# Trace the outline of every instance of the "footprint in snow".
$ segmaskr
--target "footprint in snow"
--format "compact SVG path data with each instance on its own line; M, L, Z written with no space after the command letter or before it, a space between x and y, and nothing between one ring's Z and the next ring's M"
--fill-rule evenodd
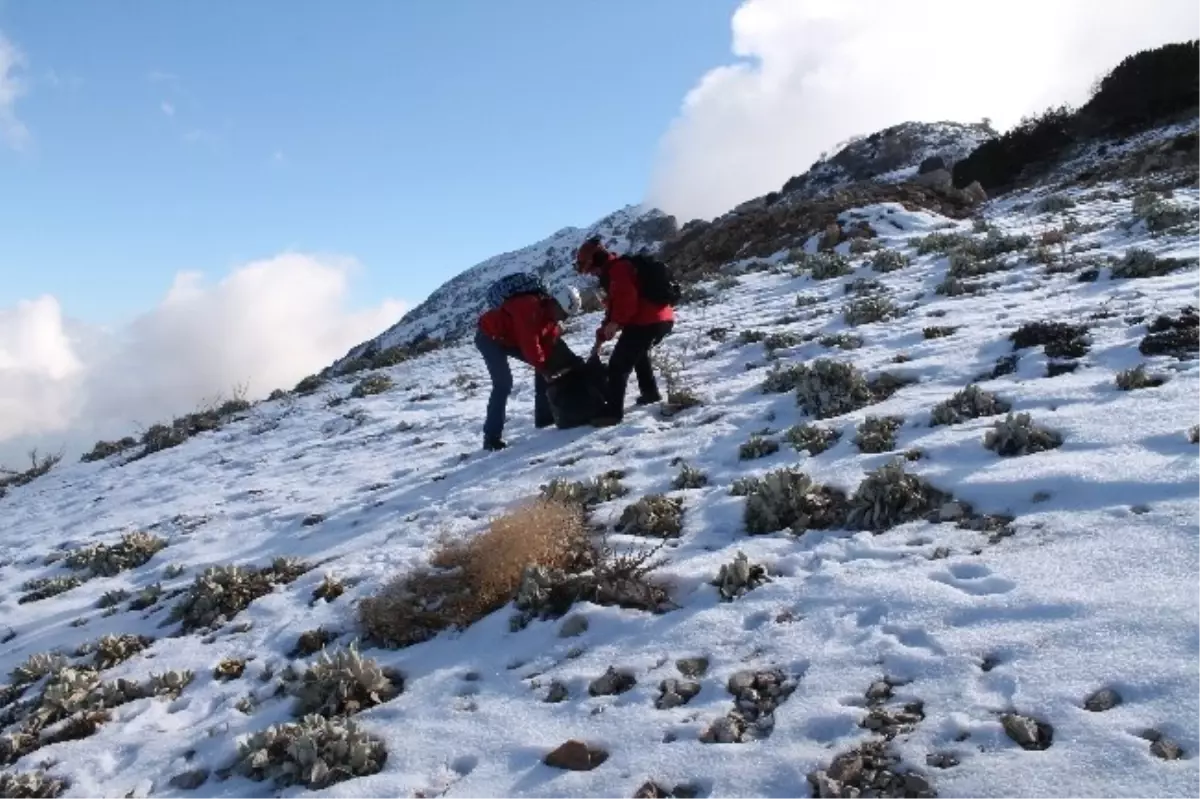
M981 596L1002 594L1013 590L1017 586L1013 581L994 575L989 568L981 564L962 563L950 565L946 569L932 573L930 579L950 586L970 595Z

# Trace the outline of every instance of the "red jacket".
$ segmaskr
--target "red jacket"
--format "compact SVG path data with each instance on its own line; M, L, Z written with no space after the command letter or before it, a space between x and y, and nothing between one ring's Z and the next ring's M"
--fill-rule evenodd
M504 346L519 350L524 360L540 372L544 369L548 356L561 336L561 327L555 318L552 299L529 294L511 297L500 308L487 311L480 317L478 326L483 333Z
M602 326L611 322L621 327L647 325L659 322L674 321L674 311L670 305L658 305L641 297L637 282L636 269L630 261L613 255L606 266L602 268L602 282L607 284L606 314ZM604 340L603 331L597 331L597 339Z

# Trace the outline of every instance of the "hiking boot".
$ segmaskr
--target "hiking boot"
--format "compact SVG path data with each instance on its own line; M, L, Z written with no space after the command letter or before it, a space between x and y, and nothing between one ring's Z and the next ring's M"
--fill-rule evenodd
M505 449L507 447L507 443L501 439L491 439L489 440L485 440L483 447L485 451L497 451Z
M658 395L651 396L653 397L639 396L635 401L635 406L642 406L659 403L663 399Z
M623 420L619 417L611 415L601 415L593 418L590 423L593 427L607 427L614 426L620 423Z
M548 418L550 419L535 420L535 429L541 429L552 426L556 423L553 418Z

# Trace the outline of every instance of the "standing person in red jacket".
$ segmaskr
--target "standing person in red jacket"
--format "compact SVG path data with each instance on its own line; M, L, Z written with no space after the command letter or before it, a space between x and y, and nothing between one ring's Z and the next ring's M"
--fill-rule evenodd
M475 341L488 369L492 384L484 427L484 449L490 451L502 450L508 445L502 438L507 401L512 389L512 375L508 359L515 358L532 366L535 372L534 414L536 427L541 428L554 424L554 420L546 395L547 380L558 371L578 359L561 339L562 331L560 322L581 309L581 297L574 287L567 286L555 291L553 296L531 293L519 294L508 299L498 308L485 312L479 319Z
M668 336L674 327L674 311L672 306L651 301L639 290L636 268L628 259L610 253L597 236L584 242L576 254L576 271L597 277L606 294L606 315L597 333L592 355L598 354L601 345L620 333L609 362L608 371L608 401L606 411L592 421L595 426L608 426L619 423L623 418L625 394L630 373L636 373L640 394L636 401L637 405L651 404L662 400L649 356L650 350Z

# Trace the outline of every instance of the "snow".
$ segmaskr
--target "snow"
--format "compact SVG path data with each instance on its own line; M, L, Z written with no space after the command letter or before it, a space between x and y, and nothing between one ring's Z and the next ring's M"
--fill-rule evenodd
M121 706L94 736L39 749L9 768L28 771L49 760L51 773L71 779L68 796L276 796L269 784L214 776L193 792L168 786L170 776L199 766L216 770L231 763L238 738L290 718L290 704L261 673L282 668L299 632L323 626L346 644L356 637L354 603L397 574L425 563L441 534L475 531L553 478L582 479L619 467L631 495L599 507L594 519L612 523L627 502L654 491L685 498L684 536L666 552L677 610L659 616L584 604L589 630L564 640L551 620L511 633L504 609L464 631L401 650L363 650L407 677L404 694L355 718L389 747L383 771L316 792L327 796L630 796L644 781L692 782L712 796L799 796L810 792L805 777L864 740L865 688L885 675L903 680L896 701L922 700L926 719L893 742L907 767L925 774L941 796L1195 796L1200 771L1198 640L1198 450L1185 433L1197 421L1198 361L1148 358L1169 380L1159 388L1119 392L1114 374L1143 361L1136 348L1151 318L1195 302L1200 282L1195 267L1151 279L1081 283L1026 260L986 279L997 286L981 296L939 297L947 259L910 250L912 266L878 275L859 257L854 275L820 282L787 273L747 272L711 306L685 306L666 346L680 353L707 404L666 420L651 409L630 410L623 425L609 429L533 430L531 376L519 370L502 453L479 452L488 378L470 345L442 349L387 370L397 387L381 395L327 404L349 393L351 376L312 396L258 404L240 421L134 463L65 464L0 500L0 628L17 634L0 648L0 675L39 651L74 648L109 632L156 636L150 649L105 673L106 680L190 668L196 679L177 700L145 699ZM951 524L908 523L878 535L841 530L748 537L741 526L743 499L728 494L733 479L789 465L848 492L895 453L861 454L851 440L866 415L904 415L896 450L921 449L923 458L905 467L982 512L1013 515L1015 535L997 541ZM840 317L847 282L875 277L911 312L900 319L853 328L865 341L856 351L828 350L814 339L778 353L783 364L827 356L850 361L871 376L886 370L920 379L882 403L818 423L843 432L834 447L813 458L784 444L774 456L739 462L737 446L765 426L777 432L806 419L791 394L762 394L763 345L737 346L737 331L750 328L825 334L849 330ZM929 411L1012 352L1007 333L1032 320L1087 321L1093 344L1076 372L1047 379L1042 349L1021 350L1017 373L979 383L1064 437L1060 449L1003 459L980 443L996 417L930 428ZM264 564L282 554L318 561L319 567L252 604L206 644L200 634L170 637L165 612L104 615L94 605L105 590L184 586L209 564ZM67 570L42 562L51 551L147 528L170 542L145 565L41 601L18 605L22 582ZM799 677L798 690L777 710L774 734L754 744L703 744L699 732L733 707L727 677L746 668L779 668ZM1090 255L1121 255L1131 246L1195 256L1198 234L1152 238L1129 220L1129 191L1115 184L1080 193L1071 216L1102 227L1070 238ZM885 203L846 212L869 220L887 246L903 249L933 230L971 231L971 225ZM683 707L658 711L653 700L679 657L709 657L700 695ZM739 550L769 567L772 581L727 604L708 583ZM611 757L592 772L559 772L540 763L546 752L572 737L605 747ZM1054 725L1053 746L1027 752L1005 737L998 717L1010 711L1032 715ZM1062 218L1014 209L1031 197L1014 196L989 206L988 220L1006 232L1042 233ZM611 665L634 670L638 685L620 696L589 698L586 685ZM1160 761L1137 733L1152 726L1183 747L1183 760ZM679 457L708 473L708 488L670 491ZM325 572L349 580L346 594L331 603L308 601ZM1101 687L1115 687L1125 701L1107 713L1086 712L1082 700ZM211 670L223 657L252 657L243 679L218 683ZM573 322L570 342L584 352L598 318ZM552 678L567 684L571 699L555 705L541 701ZM952 752L962 763L946 770L926 766L926 754ZM952 337L925 340L923 326L959 326ZM251 691L262 703L248 716L234 704ZM815 309L797 309L797 292L824 297ZM1188 188L1174 197L1197 213L1199 193ZM705 334L719 325L733 328L723 344ZM457 374L479 382L476 392L455 383ZM185 564L182 576L165 577L167 564Z

